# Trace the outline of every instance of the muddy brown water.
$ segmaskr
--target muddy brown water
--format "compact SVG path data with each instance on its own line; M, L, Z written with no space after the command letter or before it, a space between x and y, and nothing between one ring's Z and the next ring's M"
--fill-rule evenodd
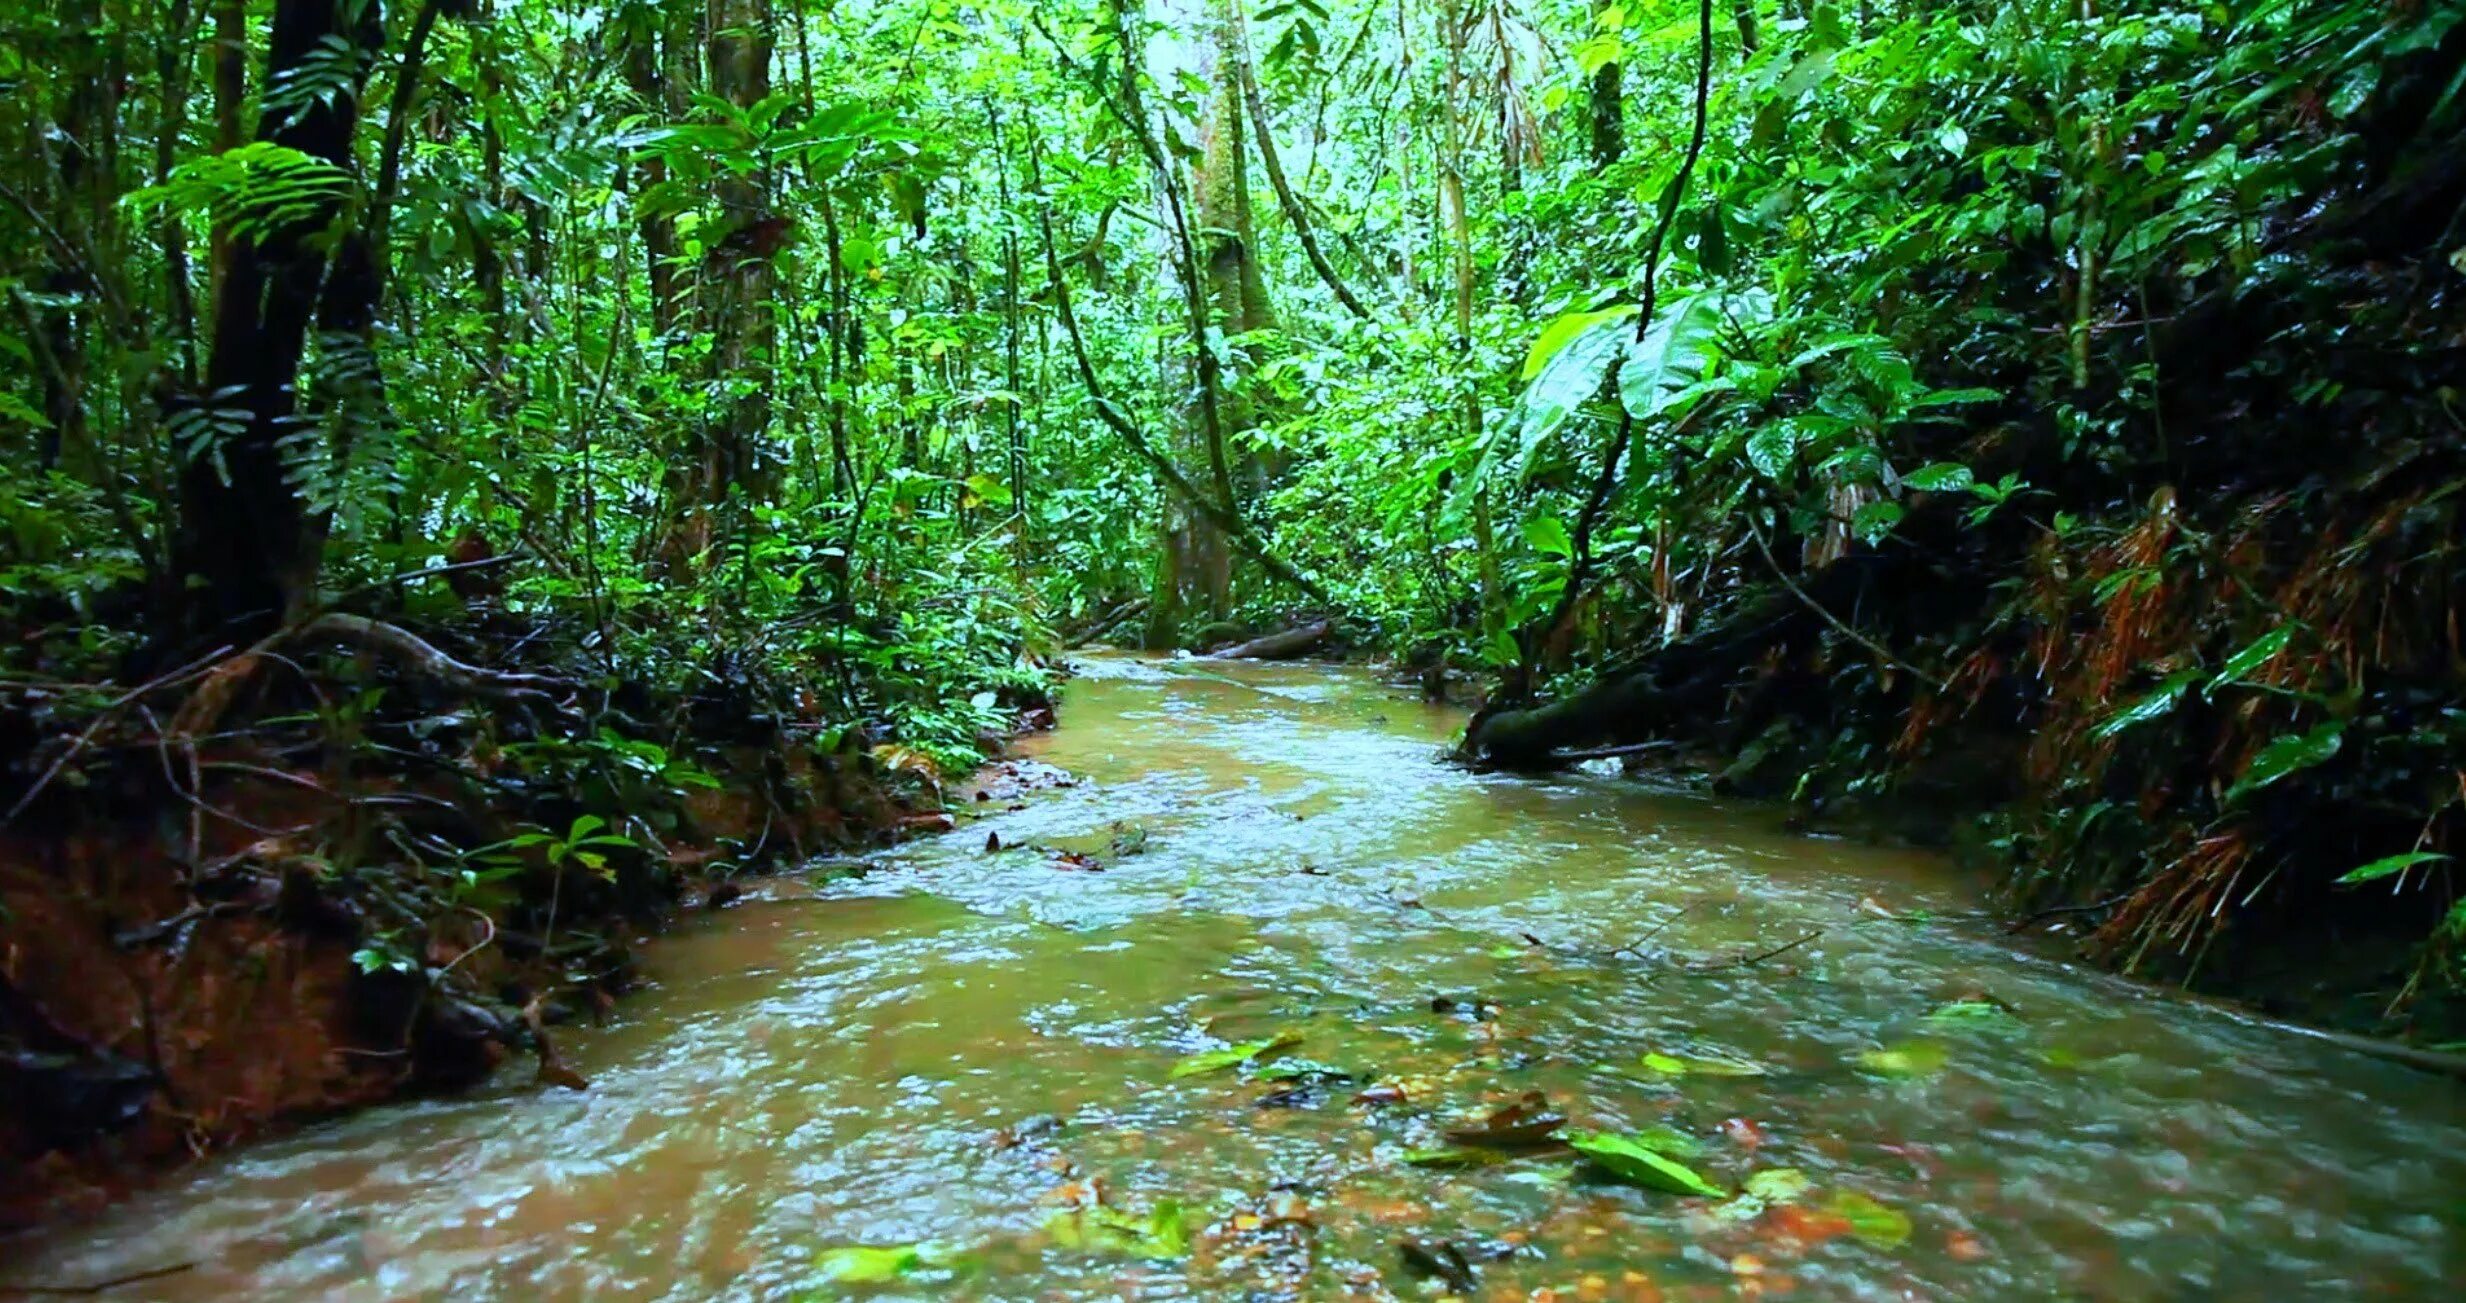
M655 1299L837 1297L1236 1299L1433 1297L1446 1286L1412 1274L1398 1241L1456 1245L1486 1298L2150 1299L2466 1297L2466 1090L2018 950L1975 910L1974 885L1924 855L1784 834L1774 814L1590 774L1545 781L1468 774L1433 761L1459 720L1348 670L1093 658L1066 691L1065 726L1027 749L1081 779L880 858L863 876L774 880L743 905L657 942L650 990L625 1001L611 1026L565 1037L589 1092L534 1092L518 1063L494 1091L366 1112L207 1162L90 1223L0 1245L0 1283L75 1284L194 1262L108 1297L176 1299ZM1715 1202L1608 1182L1561 1150L1460 1169L1414 1166L1406 1156L1530 1090L1585 1131L1668 1127L1703 1144L1688 1166L1730 1191L1753 1182L1773 1198ZM1283 1035L1288 1072L1315 1064L1353 1079L1265 1080L1257 1068L1173 1078L1186 1055ZM854 1246L919 1251L890 1285L832 1283ZM1097 1202L1125 1224L1178 1206L1187 1235L1105 1234ZM1754 1063L1758 1077L1657 1072L1644 1056ZM1819 930L1819 938L1759 964L1716 966Z

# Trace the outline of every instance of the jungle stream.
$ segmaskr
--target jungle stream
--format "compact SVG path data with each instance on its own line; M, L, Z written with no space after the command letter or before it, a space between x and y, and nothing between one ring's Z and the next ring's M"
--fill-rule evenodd
M1029 741L1010 771L1058 766L1071 780L1018 794L999 775L957 830L842 870L775 879L730 913L691 922L650 950L651 988L562 1042L587 1091L539 1090L522 1064L476 1094L368 1111L209 1161L104 1216L7 1245L0 1287L103 1281L162 1271L114 1296L180 1299L1136 1298L2009 1299L2443 1298L2466 1284L2451 1205L2466 1186L2466 1100L2449 1081L2295 1037L2019 947L1980 908L1967 879L1927 855L1785 834L1779 813L1582 772L1536 781L1436 763L1463 720L1351 669L1098 656L1081 659L1061 730Z

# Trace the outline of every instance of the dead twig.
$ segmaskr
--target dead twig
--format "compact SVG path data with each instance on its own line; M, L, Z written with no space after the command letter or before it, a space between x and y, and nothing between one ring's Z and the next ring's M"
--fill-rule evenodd
M195 1269L200 1264L192 1261L131 1273L106 1280L82 1285L0 1285L0 1294L39 1297L80 1297L98 1295L123 1286L165 1278Z
M1701 974L1754 966L1805 945L1824 935L1824 930L1818 929L1794 940L1758 953L1714 963L1688 966L1684 971L1694 974Z

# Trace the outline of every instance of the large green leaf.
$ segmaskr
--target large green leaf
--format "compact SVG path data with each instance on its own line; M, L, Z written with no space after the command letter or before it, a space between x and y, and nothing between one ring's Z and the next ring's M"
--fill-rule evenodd
M1543 330L1529 351L1520 375L1521 380L1528 383L1536 379L1554 359L1579 337L1606 323L1627 320L1637 311L1633 305L1620 305L1606 310L1562 314Z
M1619 372L1620 400L1629 414L1641 421L1683 402L1687 391L1705 380L1720 359L1719 332L1724 324L1728 296L1713 292L1701 292L1678 299L1657 315L1642 337L1629 346Z
M1628 308L1564 316L1543 334L1526 366L1533 373L1524 395L1515 475L1521 479L1538 449L1565 426L1579 408L1598 393L1631 331L1626 323L1635 310Z
M1604 1133L1586 1133L1569 1136L1569 1144L1593 1164L1630 1183L1670 1193L1724 1199L1729 1193L1689 1168L1655 1151L1640 1138Z

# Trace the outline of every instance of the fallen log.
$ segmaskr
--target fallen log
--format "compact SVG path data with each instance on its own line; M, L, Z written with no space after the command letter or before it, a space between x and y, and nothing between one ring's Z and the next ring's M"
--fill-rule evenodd
M1293 629L1256 638L1212 654L1209 659L1281 660L1294 658L1310 650L1324 640L1332 629L1332 621L1320 620Z

